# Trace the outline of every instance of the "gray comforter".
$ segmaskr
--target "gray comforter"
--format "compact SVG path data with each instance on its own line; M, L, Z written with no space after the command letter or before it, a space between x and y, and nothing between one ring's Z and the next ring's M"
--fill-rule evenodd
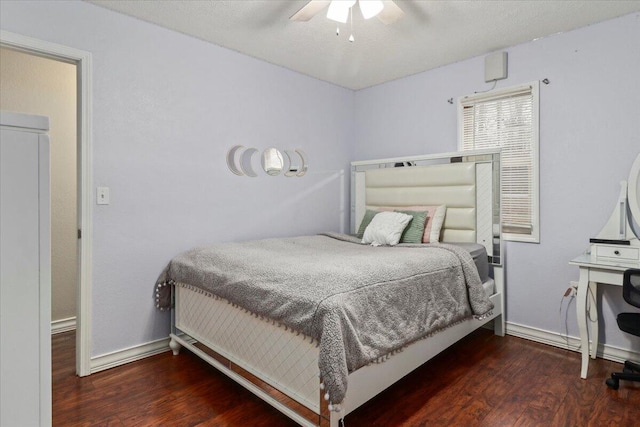
M472 258L463 248L444 244L418 245L401 245L394 247L375 247L359 244L359 240L347 235L328 233L316 236L272 239L238 243L228 243L193 249L177 256L169 263L158 279L159 299L166 307L168 286L162 284L182 283L197 287L259 315L274 320L314 339L319 343L319 370L331 402L338 405L347 393L347 374L415 341L473 315L482 316L494 307L485 295Z

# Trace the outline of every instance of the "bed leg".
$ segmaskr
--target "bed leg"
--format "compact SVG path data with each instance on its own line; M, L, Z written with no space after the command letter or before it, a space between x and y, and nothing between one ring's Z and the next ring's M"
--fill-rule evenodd
M340 422L342 419L342 417L340 413L335 412L331 412L330 417L330 427L341 427L341 423Z
M172 337L169 343L169 346L172 351L174 356L176 356L179 354L180 350L182 347L182 345L178 342Z

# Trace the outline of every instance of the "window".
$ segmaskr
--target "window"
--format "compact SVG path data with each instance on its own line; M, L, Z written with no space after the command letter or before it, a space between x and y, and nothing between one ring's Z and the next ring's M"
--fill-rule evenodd
M539 145L539 86L537 81L526 85L476 94L458 98L459 146L460 151L501 147L502 201L501 209L503 237L508 240L539 243L539 163L538 159Z

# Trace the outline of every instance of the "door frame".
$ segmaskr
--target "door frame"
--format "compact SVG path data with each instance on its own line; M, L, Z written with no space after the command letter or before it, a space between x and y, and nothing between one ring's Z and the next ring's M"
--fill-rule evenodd
M77 75L77 167L78 175L77 208L78 228L81 234L78 246L78 273L76 319L76 375L85 376L91 374L91 297L92 211L93 204L92 175L92 54L88 52L6 31L0 29L0 46L76 65Z

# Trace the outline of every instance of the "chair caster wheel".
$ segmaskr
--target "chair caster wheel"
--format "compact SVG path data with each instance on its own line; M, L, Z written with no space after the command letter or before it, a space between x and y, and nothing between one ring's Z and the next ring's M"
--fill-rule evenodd
M608 387L614 390L618 390L619 388L619 380L612 378L610 378L605 381L605 382Z

